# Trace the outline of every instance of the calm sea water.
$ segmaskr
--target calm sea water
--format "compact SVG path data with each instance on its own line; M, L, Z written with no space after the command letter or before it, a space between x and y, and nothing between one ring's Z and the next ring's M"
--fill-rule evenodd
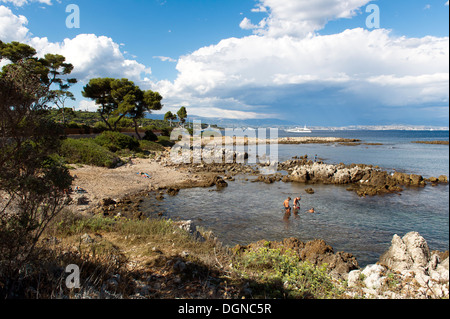
M436 187L428 186L424 188L407 188L400 195L394 194L369 198L360 198L355 193L347 191L346 187L331 185L312 185L316 194L310 195L303 190L312 186L295 183L277 183L269 185L262 183L253 183L240 176L226 188L217 192L215 188L182 190L177 197L166 197L164 204L158 208L164 215L173 219L193 220L197 224L213 231L218 238L227 245L246 244L260 240L280 240L290 237L296 237L303 241L315 239L323 239L337 251L352 252L357 258L361 266L374 263L389 246L394 234L402 236L411 231L417 231L425 238L432 250L448 250L449 242L449 185L441 185ZM382 168L420 174L426 177L444 175L449 175L449 145L412 144L411 141L449 140L449 132L383 131L329 131L310 134L316 136L331 136L360 139L365 143L383 143L377 146L297 145L279 145L279 157L282 162L295 156L308 154L312 159L316 154L328 163L360 163L378 165ZM293 216L288 220L283 219L282 202L289 196L293 198L297 195L302 195L302 207L298 217ZM143 208L158 205L150 199L143 203ZM318 213L313 215L304 213L313 206ZM298 134L280 132L280 136L302 136Z

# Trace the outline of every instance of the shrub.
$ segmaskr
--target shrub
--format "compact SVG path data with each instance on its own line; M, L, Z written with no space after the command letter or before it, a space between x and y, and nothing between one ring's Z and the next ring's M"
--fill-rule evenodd
M163 148L165 147L160 144L150 141L145 140L141 140L140 143L140 147L142 151L148 151L146 152L155 151L162 151L166 150Z
M145 132L145 136L142 138L145 140L154 142L158 141L158 139L157 135L150 130L149 130Z
M94 139L94 142L101 146L106 148L112 152L116 152L119 150L127 149L137 151L139 148L139 141L134 138L124 134L117 132L105 131Z
M77 123L73 121L72 121L66 125L68 129L69 128L74 129L79 129L80 127L81 126Z
M175 145L175 142L170 140L170 137L164 136L159 136L158 139L158 143L165 147L171 147Z
M60 155L64 157L66 161L72 164L83 164L104 167L112 168L116 166L116 164L120 162L120 159L113 153L107 149L97 144L91 139L65 139L62 143Z
M93 127L94 133L100 133L105 131L109 128L107 126L104 122L98 121L100 122L96 122Z
M173 129L171 126L170 128L166 127L164 128L162 128L161 131L161 135L163 136L170 137L171 133L173 130Z
M260 282L265 295L266 293L275 297L286 294L290 298L312 298L319 299L332 297L336 297L338 293L327 273L325 264L321 267L317 267L307 262L302 262L294 252L289 250L283 253L278 249L271 249L264 247L254 251L247 252L243 257L241 263L241 271L245 274L253 276ZM284 294L280 293L284 290Z

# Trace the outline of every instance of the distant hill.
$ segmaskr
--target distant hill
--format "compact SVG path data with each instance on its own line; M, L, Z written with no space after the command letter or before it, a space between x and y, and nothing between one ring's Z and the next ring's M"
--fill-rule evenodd
M306 123L297 123L295 122L277 119L250 119L244 120L236 119L214 118L209 118L197 116L189 116L188 121L198 120L205 124L216 125L223 128L246 128L250 127L255 128L261 127L272 128L284 128L303 127ZM413 125L398 124L394 125L357 125L337 127L329 126L320 126L308 125L309 128L315 130L420 130L420 131L424 130L449 131L448 127L429 126L421 125ZM151 119L160 120L164 120L164 114L151 114L146 117Z

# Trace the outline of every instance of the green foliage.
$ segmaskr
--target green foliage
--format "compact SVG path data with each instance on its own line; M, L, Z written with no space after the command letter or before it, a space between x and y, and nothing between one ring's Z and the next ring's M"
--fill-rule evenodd
M61 75L68 75L71 71L71 65L64 63L65 57L47 54L43 60L33 57L36 52L32 47L15 42L6 45L0 41L0 59L9 59L11 63L4 66L0 75L0 131L2 136L0 143L0 299L18 296L23 288L21 284L27 278L30 265L39 255L37 244L45 228L59 213L67 202L66 190L71 186L72 178L68 170L57 156L52 155L59 151L62 128L47 117L48 104L55 98L49 86L56 84L63 88L67 80L62 80Z
M237 269L244 277L252 277L256 279L257 285L261 293L273 297L302 298L310 298L319 299L332 297L337 295L336 289L326 271L327 267L326 264L319 268L307 262L302 262L297 255L292 251L288 250L284 252L278 249L271 249L265 247L250 251L242 256Z
M133 121L137 135L138 133L138 120L144 118L146 113L155 110L159 110L163 107L161 103L163 99L159 93L151 91L143 91L131 81L127 79L99 78L92 79L84 88L82 93L84 97L91 99L99 106L98 113L110 130L117 130L119 124L125 117L129 117Z
M181 123L184 124L186 121L186 119L188 115L187 116L187 111L185 107L183 107L185 106L181 107L179 111L177 112L178 118L179 118Z
M102 132L107 130L108 129L107 125L103 122L98 122L96 123L95 123L93 127L95 132Z
M152 141L153 142L158 141L158 139L157 135L152 132L154 131L148 130L145 133L145 135L143 139L148 141Z
M165 147L171 147L175 145L175 142L171 141L169 136L159 136L158 139L158 143Z
M156 152L154 151L159 152L164 151L164 146L158 143L150 141L148 141L144 139L140 141L140 149L143 151L151 152L149 151Z
M77 129L82 128L80 127L82 126L77 123L73 121L69 122L66 126L68 128L75 129Z
M132 137L118 132L105 131L94 139L95 143L106 148L112 152L116 152L120 150L124 150L127 149L133 151L137 151L139 148L139 141Z
M109 168L113 168L121 161L114 153L96 143L93 139L65 139L62 143L60 155L64 157L66 161L71 164L83 164Z
M27 59L32 57L36 54L36 50L28 45L14 41L10 43L4 43L0 41L0 59L6 58L7 59L14 63L18 63L20 60Z

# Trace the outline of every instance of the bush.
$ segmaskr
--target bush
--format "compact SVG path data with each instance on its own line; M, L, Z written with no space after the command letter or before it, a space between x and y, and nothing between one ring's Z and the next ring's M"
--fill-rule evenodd
M161 131L162 136L170 137L171 133L173 130L173 128L164 127L166 128L162 128Z
M73 121L72 121L66 125L67 128L76 129L78 129L82 127L77 123Z
M116 152L120 150L128 149L134 151L139 150L139 141L134 138L124 134L117 132L105 131L94 139L94 142L101 146L106 148L112 152Z
M163 146L166 147L171 147L175 145L175 142L170 140L170 137L164 136L159 136L158 139L158 143Z
M120 160L116 155L107 149L97 144L91 139L65 139L62 143L60 155L64 157L66 161L72 164L83 164L111 168L115 167Z
M100 133L105 131L109 128L107 126L104 122L98 121L100 122L96 122L93 127L94 133Z
M254 251L248 252L243 256L239 270L246 274L250 274L255 277L257 282L264 284L259 287L264 293L274 297L279 297L283 295L289 298L312 298L316 299L333 298L338 296L338 292L327 272L326 263L321 267L317 267L307 262L301 261L297 255L292 251L288 250L284 253L277 249L271 249L264 247Z
M165 149L163 145L154 142L145 140L141 140L140 143L140 147L142 151L148 151L146 152L155 151L164 151Z
M158 139L157 135L152 132L154 131L149 130L145 132L145 136L142 138L145 140L154 142L158 141Z

